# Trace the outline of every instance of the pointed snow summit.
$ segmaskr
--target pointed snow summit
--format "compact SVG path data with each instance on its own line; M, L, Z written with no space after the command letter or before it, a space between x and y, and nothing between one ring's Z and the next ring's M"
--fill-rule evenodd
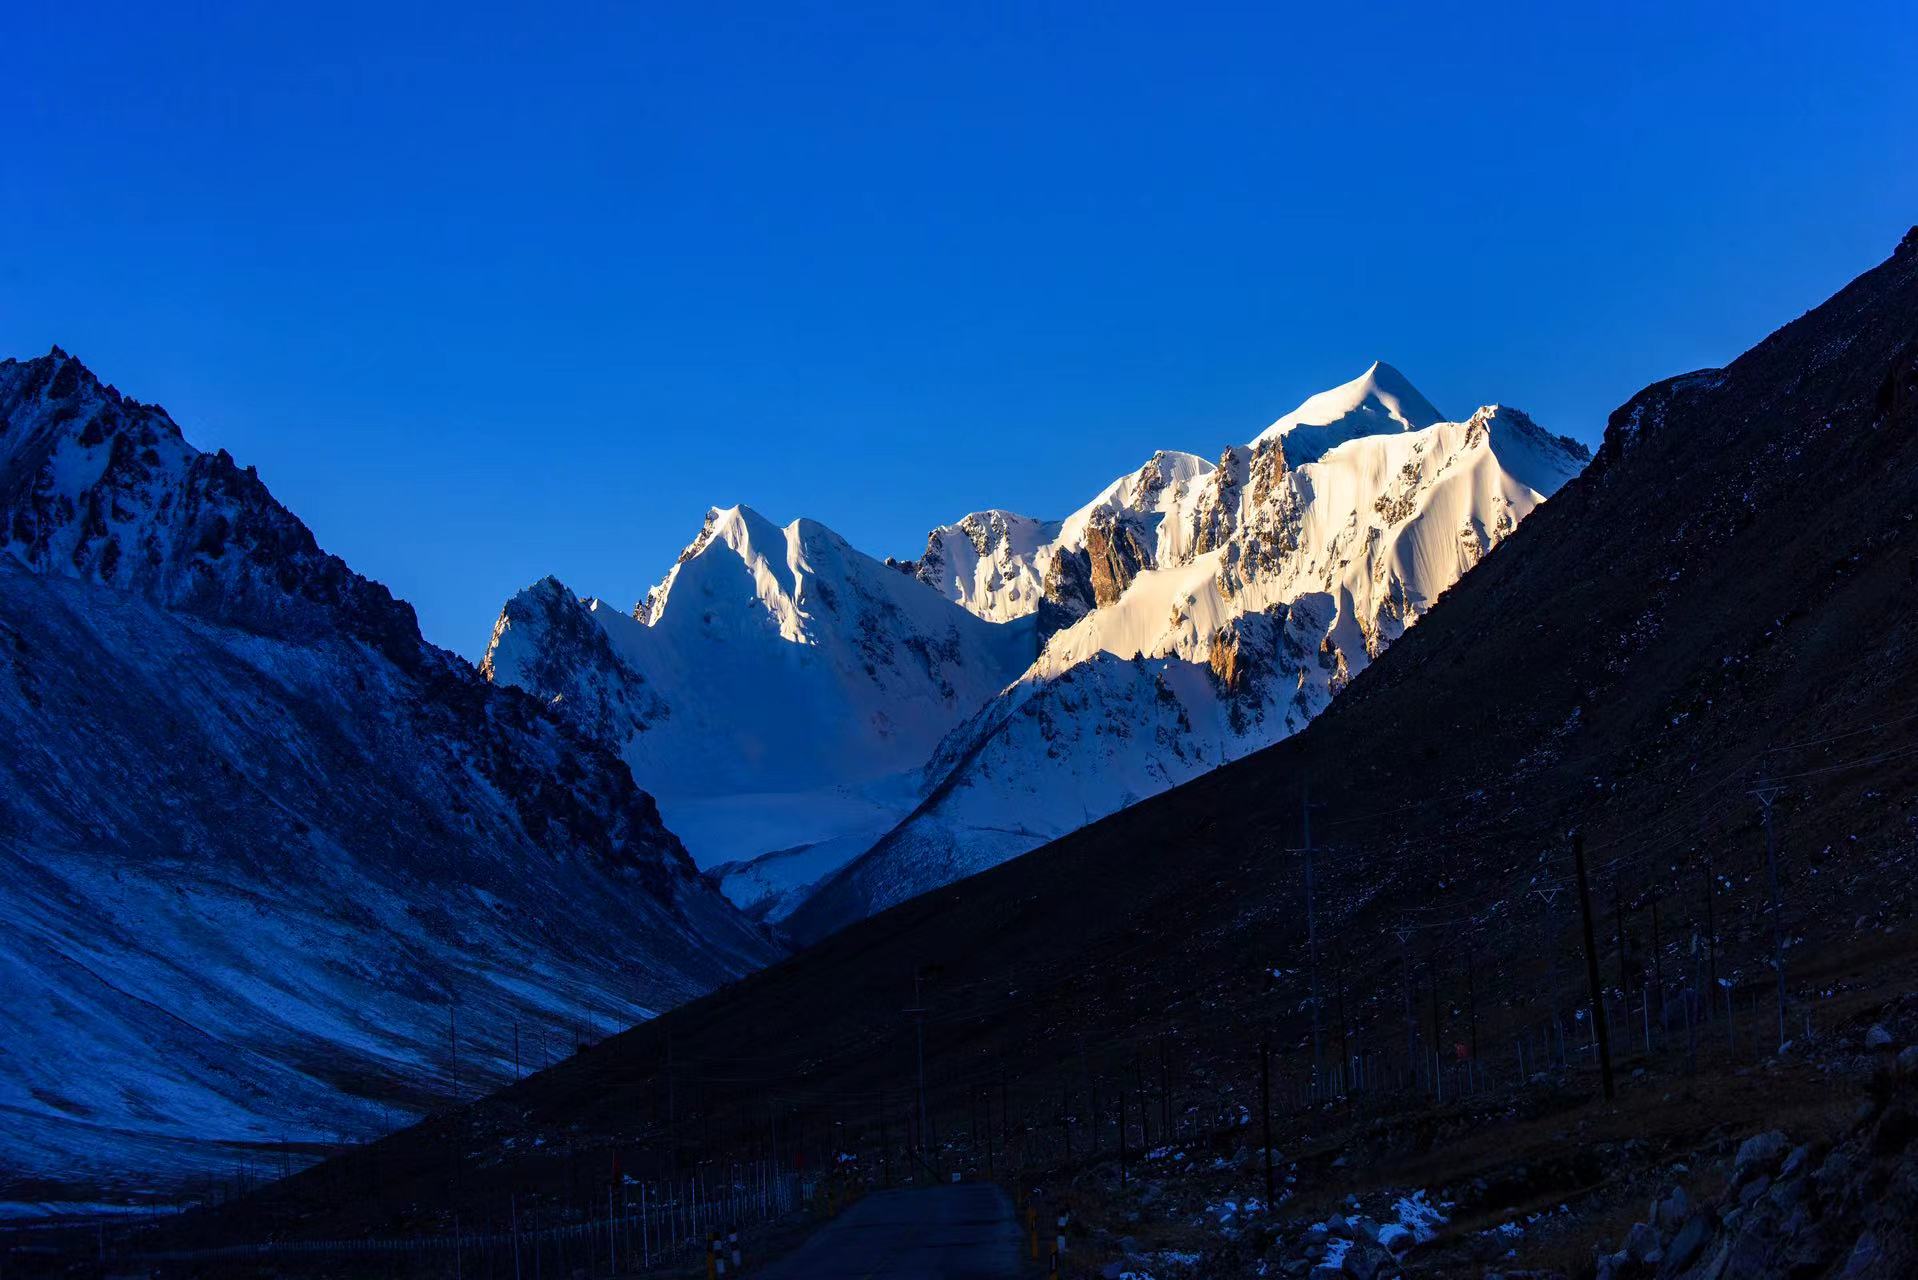
M706 867L848 838L855 854L902 817L916 798L899 778L920 766L944 736L1026 668L1037 648L1032 625L994 626L851 545L817 521L802 519L781 526L743 505L713 509L666 576L630 613L571 593L548 579L507 602L481 668L490 679L524 688L616 751L660 799L668 824Z
M1281 440L1289 467L1316 460L1338 444L1363 436L1423 429L1446 419L1395 367L1376 360L1364 373L1349 382L1311 396L1296 409L1271 424L1252 441L1255 446Z

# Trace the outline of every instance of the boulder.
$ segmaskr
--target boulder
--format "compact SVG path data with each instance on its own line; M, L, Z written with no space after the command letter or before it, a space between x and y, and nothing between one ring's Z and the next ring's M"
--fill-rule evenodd
M1845 1182L1852 1170L1852 1160L1841 1150L1833 1150L1812 1177L1827 1194Z
M1633 1225L1628 1232L1625 1241L1624 1252L1633 1263L1643 1264L1656 1260L1651 1256L1658 1253L1660 1246L1659 1236L1655 1228L1648 1223L1640 1222Z
M1868 1229L1858 1237L1838 1274L1839 1280L1861 1280L1879 1273L1883 1257L1882 1250L1874 1234Z
M1352 1280L1377 1280L1398 1274L1396 1260L1384 1247L1370 1240L1359 1239L1354 1241L1342 1260L1342 1274Z
M1910 1076L1918 1073L1918 1045L1913 1045L1905 1048L1898 1053L1896 1060L1896 1068L1900 1074Z
M1788 1143L1783 1131L1774 1130L1748 1137L1739 1147L1734 1159L1733 1184L1738 1185L1755 1174L1767 1171L1785 1154Z
M1702 1252L1711 1239L1716 1226L1714 1219L1708 1212L1693 1214L1677 1232L1666 1249L1660 1275L1665 1276L1675 1275L1685 1270Z
M1668 1237L1679 1229L1693 1214L1693 1207L1689 1196L1681 1186L1675 1186L1663 1197L1653 1204L1653 1221L1660 1233Z
M1788 1211L1794 1208L1802 1198L1805 1182L1801 1179L1782 1180L1771 1186L1767 1196L1772 1204L1782 1211Z
M1768 1233L1754 1225L1740 1232L1733 1240L1725 1272L1725 1277L1756 1277L1770 1274L1767 1264L1774 1242Z
M1890 1032L1881 1024L1874 1024L1867 1032L1865 1038L1865 1045L1867 1049L1878 1050L1891 1048L1894 1042Z

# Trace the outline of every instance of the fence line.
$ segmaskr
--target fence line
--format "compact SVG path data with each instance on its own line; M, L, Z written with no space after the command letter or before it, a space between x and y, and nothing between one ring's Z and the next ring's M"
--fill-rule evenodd
M543 1227L521 1227L517 1202L510 1205L508 1230L445 1234L323 1240L272 1241L192 1249L137 1252L127 1255L134 1260L174 1262L342 1254L411 1254L517 1249L577 1242L595 1249L604 1242L609 1266L622 1255L640 1269L703 1252L718 1233L734 1236L742 1224L772 1220L791 1212L812 1194L801 1173L775 1171L767 1160L752 1163L748 1180L734 1182L723 1196L702 1195L697 1177L666 1184L638 1183L639 1202L618 1203L608 1188L611 1215ZM670 1186L672 1194L662 1199L656 1188Z

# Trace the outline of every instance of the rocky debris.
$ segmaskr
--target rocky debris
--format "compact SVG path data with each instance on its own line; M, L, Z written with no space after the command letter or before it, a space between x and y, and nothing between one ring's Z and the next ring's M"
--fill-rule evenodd
M1676 1185L1654 1201L1649 1221L1632 1224L1620 1249L1601 1248L1593 1260L1598 1280L1747 1280L1824 1275L1863 1277L1907 1275L1918 1261L1918 1245L1908 1227L1918 1209L1918 1125L1905 1101L1880 1092L1864 1105L1851 1131L1829 1151L1814 1142L1793 1145L1784 1132L1772 1129L1741 1141L1731 1160L1724 1192L1714 1204L1696 1204L1692 1193Z
M1662 1273L1669 1275L1682 1272L1698 1259L1718 1228L1717 1216L1708 1211L1694 1213L1671 1237L1664 1250Z

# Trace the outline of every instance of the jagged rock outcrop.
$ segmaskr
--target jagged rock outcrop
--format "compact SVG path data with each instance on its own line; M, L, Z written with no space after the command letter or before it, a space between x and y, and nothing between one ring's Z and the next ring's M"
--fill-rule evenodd
M1086 530L1085 543L1089 580L1095 608L1115 603L1142 569L1152 567L1152 551L1139 526L1134 521L1121 519L1108 512L1099 512L1094 515Z

